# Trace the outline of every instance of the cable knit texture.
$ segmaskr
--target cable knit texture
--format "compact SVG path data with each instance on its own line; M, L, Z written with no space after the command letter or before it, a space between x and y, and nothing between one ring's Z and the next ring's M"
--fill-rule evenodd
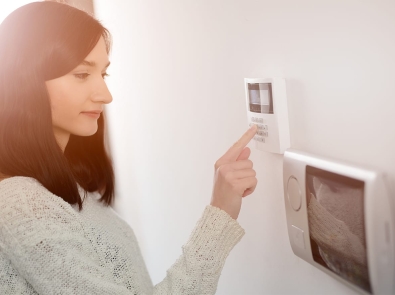
M363 191L359 188L351 188L336 184L336 193L326 184L321 182L318 178L314 177L313 182L316 194L311 196L308 206L309 229L312 238L318 245L320 255L330 269L344 278L369 291L370 290L367 263L365 239L365 235L363 227Z
M214 294L226 258L231 250L244 235L244 231L236 221L223 211L215 207L207 206L186 244L182 248L182 254L168 271L164 280L157 285L153 286L144 262L135 236L131 228L112 209L98 201L99 193L88 193L83 202L83 209L79 212L77 206L72 206L59 197L50 192L34 179L25 177L11 177L0 182L0 294L63 294L107 294L173 294ZM80 190L81 197L85 194Z

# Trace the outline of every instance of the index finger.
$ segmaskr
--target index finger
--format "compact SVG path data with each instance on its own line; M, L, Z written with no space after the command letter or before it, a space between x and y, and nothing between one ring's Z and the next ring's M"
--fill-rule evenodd
M236 161L238 157L243 150L244 148L256 134L257 127L254 123L242 136L239 140L235 142L233 146L223 155L222 159L230 161Z

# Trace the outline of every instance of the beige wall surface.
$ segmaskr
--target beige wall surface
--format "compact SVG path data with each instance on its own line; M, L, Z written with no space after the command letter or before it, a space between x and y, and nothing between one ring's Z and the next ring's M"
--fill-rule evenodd
M395 115L395 71L395 3L391 0L366 1L346 0L281 0L275 1L237 0L201 1L179 0L162 1L156 0L133 1L113 0L95 0L95 8L98 16L114 35L108 82L115 101L109 107L111 143L117 172L117 209L135 231L154 282L158 282L166 275L166 271L181 253L181 248L211 196L213 164L244 131L247 125L243 79L280 75L286 78L292 148L382 169L395 177ZM252 150L252 155L259 183L256 191L244 201L239 221L246 231L246 235L230 254L220 280L217 294L226 295L285 294L356 294L355 292L294 255L288 241L282 182L282 156Z
M48 1L52 1L57 2L66 3L82 10L87 12L91 14L94 14L94 7L93 0L45 0Z

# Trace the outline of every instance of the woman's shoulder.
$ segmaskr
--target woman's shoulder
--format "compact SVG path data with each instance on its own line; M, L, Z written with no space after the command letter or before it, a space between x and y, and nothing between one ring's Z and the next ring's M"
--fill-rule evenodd
M18 190L16 191L24 190L27 188L35 190L35 189L39 190L43 188L43 187L35 178L20 176L16 176L10 177L0 174L0 195L1 195L7 191L9 191Z
M29 177L16 176L14 177L10 177L0 181L0 214L5 213L8 211L31 211L34 216L38 212L51 214L57 212L63 212L67 211L70 214L74 215L74 210L71 205L58 196L55 195L48 190L36 179Z
M61 198L53 194L42 185L38 180L28 177L22 177L18 176L5 179L0 182L0 244L5 245L6 252L11 253L15 247L28 247L42 243L43 240L55 237L62 234L71 236L77 234L79 238L84 235L82 223L77 211L68 203Z

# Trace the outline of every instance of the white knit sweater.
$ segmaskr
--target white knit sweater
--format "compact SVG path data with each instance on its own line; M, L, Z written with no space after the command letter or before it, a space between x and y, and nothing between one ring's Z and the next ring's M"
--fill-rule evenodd
M183 253L168 271L164 280L157 285L153 286L146 268L133 231L111 208L98 201L99 193L89 193L83 202L83 209L79 212L76 206L72 206L59 197L51 193L34 179L25 177L11 177L0 182L0 294L76 294L80 295L97 294L173 294L214 294L226 258L231 250L244 234L244 230L226 212L208 205L187 242L182 248Z
M344 278L354 283L368 291L370 290L366 251L363 212L363 190L359 188L346 187L339 184L333 184L336 188L336 192L327 184L314 177L313 182L315 193L311 198L308 207L309 229L312 239L317 243L320 255L330 269Z

